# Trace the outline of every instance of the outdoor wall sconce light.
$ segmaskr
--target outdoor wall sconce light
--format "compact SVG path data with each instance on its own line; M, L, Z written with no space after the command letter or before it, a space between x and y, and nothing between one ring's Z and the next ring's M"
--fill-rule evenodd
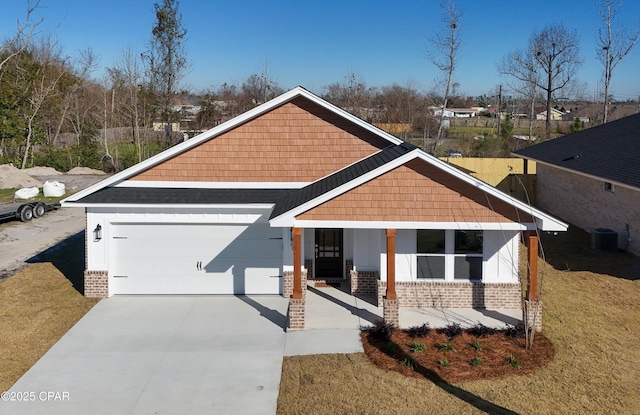
M102 228L100 224L99 223L93 231L94 241L95 242L97 242L101 240L102 238Z

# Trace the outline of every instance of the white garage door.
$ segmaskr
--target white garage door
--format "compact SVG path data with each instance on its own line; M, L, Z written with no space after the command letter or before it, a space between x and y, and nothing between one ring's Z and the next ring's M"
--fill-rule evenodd
M110 233L110 292L114 294L281 294L282 268L282 229L272 228L265 224L240 225L214 224L146 224L113 224Z

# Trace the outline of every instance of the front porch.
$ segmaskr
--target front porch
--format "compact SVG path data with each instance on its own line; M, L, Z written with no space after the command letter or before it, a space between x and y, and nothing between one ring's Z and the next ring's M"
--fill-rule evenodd
M379 307L367 300L350 295L344 291L333 286L319 287L308 286L306 291L305 308L305 330L350 329L368 326L383 318L383 307ZM428 323L433 328L444 327L449 324L456 323L464 327L470 327L479 323L492 327L503 327L520 323L522 319L522 310L514 309L484 309L462 308L400 308L399 313L399 328L407 328Z
M357 272L351 269L353 262L345 260L350 275L340 278L323 279L316 276L311 262L303 259L303 229L293 228L291 233L293 252L293 270L285 272L284 296L290 298L288 325L289 329L336 328L343 324L352 327L366 326L380 319L402 328L428 323L435 328L457 323L466 327L481 323L488 326L501 326L520 323L523 313L521 291L512 254L508 258L509 279L514 281L496 282L483 280L479 281L396 281L396 229L387 229L384 233L386 238L385 248L381 256L384 264L381 268L386 278L382 280L377 272ZM533 231L527 235L530 282L527 299L537 300L536 266L537 258L537 236ZM538 304L531 316L537 331L541 330L541 311ZM518 233L514 232L510 239L512 244L517 242ZM319 282L324 280L336 284L340 289Z

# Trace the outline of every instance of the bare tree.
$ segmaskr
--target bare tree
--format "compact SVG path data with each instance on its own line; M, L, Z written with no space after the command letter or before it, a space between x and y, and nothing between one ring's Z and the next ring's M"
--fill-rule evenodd
M160 100L160 117L167 127L165 136L170 146L172 134L170 127L172 114L171 100L178 87L179 83L185 74L188 64L184 42L187 31L182 25L182 15L179 11L179 2L175 0L162 0L161 4L155 3L156 22L152 30L152 37L147 52L143 55L147 62L151 88L158 96Z
M138 54L132 48L126 48L116 62L115 66L107 69L111 92L111 109L123 115L126 120L125 123L131 127L133 140L136 146L138 158L138 162L142 161L142 143L140 129L143 123L143 118L141 114L139 91L141 85L144 81L142 67ZM113 164L113 159L109 153L105 135L104 144L107 157ZM105 94L105 131L107 118L106 113L108 105ZM119 94L120 98L116 102L116 94Z
M272 74L269 72L268 65L265 61L265 66L260 74L252 73L241 86L242 99L245 109L246 110L259 105L280 95L283 91Z
M504 57L502 62L497 65L500 73L510 76L530 87L534 84L546 94L546 135L549 139L551 132L551 112L553 96L555 92L571 87L578 69L582 62L579 56L579 45L576 31L568 32L561 23L547 26L541 32L535 32L531 35L527 49L514 51Z
M550 138L551 130L551 116L552 100L554 92L561 90L569 85L575 76L582 61L579 56L579 42L575 31L569 32L562 24L555 24L545 27L540 33L534 33L530 39L530 51L533 55L536 63L543 74L539 79L538 85L546 94L546 130L547 138Z
M17 31L15 35L0 46L0 70L10 60L19 54L28 47L34 37L36 28L42 23L43 19L42 17L39 21L31 21L31 16L35 10L39 5L40 0L27 0L27 4L26 17L24 22L17 21Z
M87 82L91 73L96 67L98 60L95 54L89 48L80 52L79 56L72 68L65 68L67 81L63 89L61 87L60 96L61 105L59 119L54 131L50 134L49 141L51 144L55 145L65 122L69 119L74 120L74 116L69 113L70 109L81 93ZM76 109L87 110L85 105L76 105Z
M28 156L32 146L36 127L36 120L45 102L56 89L59 81L64 74L64 65L56 48L56 43L46 39L32 48L32 53L35 65L35 69L31 71L26 71L22 72L26 78L22 84L26 91L26 104L22 110L22 115L25 121L26 129L24 141L24 149L21 166L21 170L26 167Z
M352 72L344 76L344 81L331 84L324 87L324 95L327 100L347 111L361 118L367 118L366 109L372 106L372 97L371 90L366 84L362 77Z
M601 0L600 5L596 4L603 23L603 27L599 29L598 34L597 48L596 50L598 58L602 63L604 67L604 108L603 123L608 122L609 93L609 89L613 71L616 67L628 54L637 43L640 36L640 28L630 32L619 26L614 28L614 20L619 11L622 4L622 0Z
M428 49L427 56L430 62L441 72L442 80L437 83L442 83L442 101L439 119L439 123L434 150L441 139L444 124L445 112L444 110L447 106L454 87L454 74L458 61L458 54L461 46L460 23L463 14L461 9L457 7L452 0L448 0L440 4L443 13L442 24L442 28L434 33L430 39L431 47Z
M510 76L515 82L507 81L512 90L520 91L529 104L528 112L529 126L529 138L533 138L533 121L535 118L534 110L537 93L537 88L539 81L539 69L532 53L528 50L519 49L506 54L497 65L497 69L500 74Z

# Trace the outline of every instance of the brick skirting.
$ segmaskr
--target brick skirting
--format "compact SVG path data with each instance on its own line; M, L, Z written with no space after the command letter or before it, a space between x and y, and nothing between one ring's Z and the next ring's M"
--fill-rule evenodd
M396 281L396 292L400 308L485 308L494 309L498 308L511 309L522 309L521 287L519 283L487 283L462 281L458 282L432 282L428 281L412 282ZM378 281L377 290L378 306L383 306L383 297L386 292L386 281Z
M85 297L101 298L105 298L109 296L108 287L108 271L100 270L84 270L84 293Z
M376 296L378 292L378 284L379 276L377 272L373 271L359 271L351 270L349 278L350 284L350 294L356 296Z

